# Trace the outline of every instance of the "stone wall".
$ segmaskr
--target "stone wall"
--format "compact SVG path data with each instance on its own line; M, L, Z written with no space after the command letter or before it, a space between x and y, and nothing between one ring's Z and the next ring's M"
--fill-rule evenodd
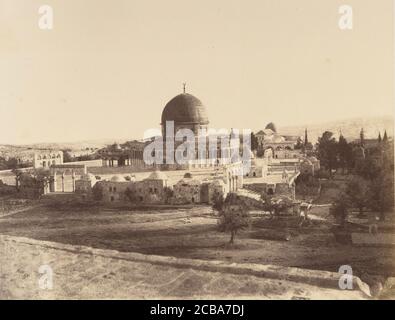
M78 259L73 262L77 263L83 260L85 256L91 257L91 263L95 263L96 259L100 259L104 258L143 263L171 268L177 268L185 270L190 269L200 271L216 272L224 275L231 274L257 277L257 281L261 278L288 281L292 283L302 283L320 288L335 289L337 295L354 292L353 297L366 298L370 297L370 288L357 277L352 276L353 286L353 290L339 290L339 284L340 274L334 272L287 267L276 265L267 265L248 263L238 263L223 261L211 261L196 259L177 258L168 256L148 255L132 252L121 252L114 250L97 249L85 246L77 246L46 241L37 240L26 238L0 235L0 243L5 244L10 247L15 244L26 245L30 248L40 247L40 251L55 250L77 254ZM13 255L6 259L16 259L17 255ZM60 261L58 258L53 261ZM22 251L26 253L26 249Z

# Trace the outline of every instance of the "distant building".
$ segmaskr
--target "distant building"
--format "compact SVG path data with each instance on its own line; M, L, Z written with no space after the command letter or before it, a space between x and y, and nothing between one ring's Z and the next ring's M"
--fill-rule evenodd
M171 99L165 106L162 112L161 119L162 135L164 143L161 150L155 150L157 156L164 160L160 163L155 163L151 165L147 165L144 161L143 156L145 148L151 141L140 142L136 141L120 145L116 143L103 149L98 152L103 162L103 166L110 167L127 166L131 166L135 168L148 168L164 170L186 170L192 168L199 168L221 166L230 162L232 155L239 154L243 147L242 143L239 139L232 139L234 131L227 133L222 133L221 136L229 138L226 146L221 145L221 137L216 137L216 144L212 150L209 149L209 143L211 136L207 133L209 121L207 116L206 109L202 102L192 94L186 93L184 87L184 92ZM184 142L175 138L175 134L184 129L191 130L195 136L195 153L185 163L181 164L176 161L177 157L177 147ZM203 157L198 146L199 139L203 134L206 139L206 148L203 152ZM165 142L168 135L172 140L173 148L170 148ZM169 130L168 123L173 123L172 132L166 132ZM239 144L233 143L238 140Z
M143 156L144 149L147 143L138 141L131 141L121 145L117 143L110 145L105 148L99 150L98 153L102 160L102 165L105 167L116 167L125 166L142 167L140 168L149 167L153 166L147 166L144 161Z
M77 164L73 163L73 164L66 163L64 164L52 165L50 168L50 174L52 178L50 186L50 192L75 192L76 188L76 180L83 176L87 174L87 169L86 165L82 164Z
M293 200L295 199L295 181L301 172L297 171L288 171L284 169L281 174L271 174L264 177L256 178L244 179L244 188L249 190L270 196L285 196Z
M48 151L46 152L34 153L33 164L34 169L42 168L46 169L51 167L52 165L56 165L63 164L63 152L61 151Z
M165 189L168 185L168 179L165 173L158 171L153 171L148 177L142 180L138 181L134 179L126 180L124 176L119 175L115 175L109 180L98 181L103 193L103 201L109 203L129 202L140 203L164 203L166 199Z
M301 137L298 136L284 135L277 133L276 127L273 123L269 123L265 128L265 129L258 132L255 135L258 144L257 149L258 154L263 155L269 150L270 150L274 158L282 159L287 158L296 158L300 156L302 152L299 150L295 149L296 144L301 141Z
M75 192L82 200L86 200L93 199L93 192L92 188L93 188L97 181L96 177L93 175L88 173L84 173L86 174L81 175L79 179L75 180Z

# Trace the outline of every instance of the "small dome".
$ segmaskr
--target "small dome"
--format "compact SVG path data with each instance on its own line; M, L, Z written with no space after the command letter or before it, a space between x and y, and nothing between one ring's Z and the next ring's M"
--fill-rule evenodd
M206 125L209 123L205 108L202 103L199 99L192 95L187 93L182 94L178 95L169 101L166 105L162 113L161 122L162 125L165 125L166 121L173 121L177 123L197 124Z
M133 174L133 176L129 174L125 176L124 175L124 179L127 181L136 181L136 178Z
M182 179L177 182L178 185L190 185L190 186L194 185L198 185L202 184L202 181L195 179Z
M147 180L168 180L168 178L166 174L158 170L157 170L153 172L148 176L149 177L145 179Z
M186 178L192 178L193 177L191 173L190 172L186 172L188 173L185 173L183 177Z
M273 138L273 142L277 143L282 142L286 141L285 140L284 137L277 135Z
M267 124L265 128L266 129L270 129L274 132L276 133L277 131L275 124L272 122L271 122Z
M113 182L121 182L125 181L124 177L119 175L114 175L111 179L110 181Z
M110 149L116 151L122 150L122 148L119 143L116 142L110 146Z
M268 136L272 136L275 132L271 129L264 129L263 131L264 135Z

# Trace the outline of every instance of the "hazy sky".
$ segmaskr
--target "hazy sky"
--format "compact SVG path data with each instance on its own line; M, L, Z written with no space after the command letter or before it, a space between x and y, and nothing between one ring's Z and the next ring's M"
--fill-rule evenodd
M187 81L187 91L201 99L207 107L211 128L227 127L260 129L272 120L277 126L318 122L360 116L387 115L393 113L393 18L392 0L350 0L187 0L0 0L0 143L58 142L108 138L141 138L145 130L159 126L162 109L168 100L182 91L182 83ZM340 30L338 26L340 4L352 5L354 13L354 30ZM38 8L44 4L52 5L54 12L54 30L40 30Z

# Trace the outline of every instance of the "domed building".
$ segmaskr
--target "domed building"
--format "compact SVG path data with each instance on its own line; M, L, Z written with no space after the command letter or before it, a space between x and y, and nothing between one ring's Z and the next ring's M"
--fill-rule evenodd
M272 122L271 122L267 124L265 128L265 129L269 129L273 131L275 133L277 133L277 130L275 124Z
M163 136L166 136L166 122L174 122L174 131L176 132L180 129L189 129L193 131L195 135L198 134L198 129L206 129L209 122L205 107L201 101L193 95L185 92L176 96L168 102L164 108L162 113L161 120L162 130Z
M202 134L202 129L207 131L209 122L206 110L206 108L200 99L191 94L185 92L185 86L184 88L184 92L171 99L165 106L162 112L161 118L162 134L165 141L170 138L173 138L179 130L188 129L192 131L195 136L195 154L192 159L188 159L189 164L194 162L197 158L197 144L198 142L197 137ZM163 147L163 153L164 161L168 167L176 163L176 167L180 167L177 163L178 162L173 160L168 161L168 158L172 159L176 159L176 150L179 145L183 143L183 141L174 141L174 146L173 150L167 149L167 144L165 143ZM172 156L169 154L173 153Z
M120 174L115 174L117 175L112 176L110 180L112 182L122 182L126 181L124 177Z
M179 169L184 168L203 167L221 165L231 162L231 158L236 153L240 154L240 146L231 144L233 130L229 135L229 146L221 146L222 137L213 135L217 141L216 156L213 156L213 150L209 150L209 143L212 143L209 139L208 130L209 120L207 115L206 108L202 101L193 95L185 92L184 86L184 92L171 99L164 107L161 117L162 135L164 140L174 139L171 148L164 142L163 149L163 157L165 165L163 168L168 169L174 168ZM174 137L181 129L188 129L192 131L195 137L195 143L194 156L189 156L186 160L184 154L180 154L176 155L177 149L184 141L175 141ZM202 152L198 143L201 136L206 137L206 150ZM181 158L187 163L181 164L176 160Z
M257 147L259 154L264 155L267 150L271 149L274 158L284 159L291 158L295 158L299 157L300 150L294 149L301 137L297 136L291 136L279 134L277 131L276 126L272 121L266 125L265 130L261 130L255 134L257 141L258 147Z

